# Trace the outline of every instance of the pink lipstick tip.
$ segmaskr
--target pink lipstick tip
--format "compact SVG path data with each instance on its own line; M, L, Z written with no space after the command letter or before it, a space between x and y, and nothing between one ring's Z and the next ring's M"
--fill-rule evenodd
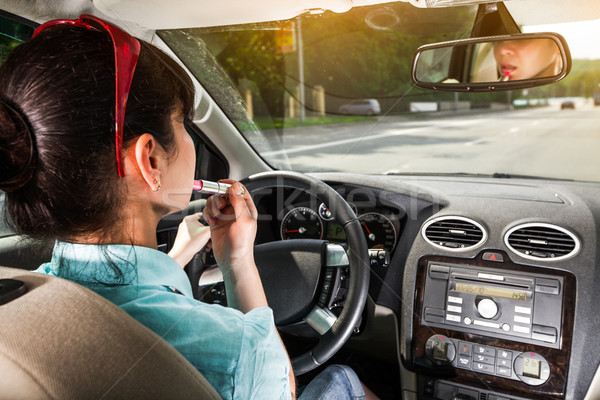
M199 180L194 180L193 186L193 190L199 191L202 190L203 186L204 186L203 181Z

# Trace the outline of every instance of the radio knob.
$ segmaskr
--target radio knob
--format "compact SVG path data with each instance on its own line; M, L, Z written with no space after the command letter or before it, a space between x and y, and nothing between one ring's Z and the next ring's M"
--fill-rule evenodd
M483 318L490 319L496 316L498 312L498 307L496 303L492 300L487 298L479 301L477 305L477 309L479 313Z

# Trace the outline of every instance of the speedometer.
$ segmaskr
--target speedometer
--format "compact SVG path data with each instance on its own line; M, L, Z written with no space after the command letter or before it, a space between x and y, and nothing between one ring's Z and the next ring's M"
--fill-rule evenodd
M288 239L321 239L323 235L323 225L316 211L306 207L299 207L293 209L286 214L283 219L281 225L281 238L285 240Z
M362 227L369 249L381 249L390 252L394 249L396 243L397 237L396 229L393 224L388 218L381 214L373 212L360 215L358 219Z

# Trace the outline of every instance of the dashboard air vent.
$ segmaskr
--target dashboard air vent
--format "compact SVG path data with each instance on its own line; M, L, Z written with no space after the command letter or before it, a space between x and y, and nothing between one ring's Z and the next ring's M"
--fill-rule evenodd
M505 243L510 250L525 258L536 260L556 261L571 257L579 251L580 243L578 239L574 234L567 230L558 226L542 223L529 223L527 224L519 225L509 230L505 236Z
M469 250L482 244L488 238L485 229L478 223L468 218L455 216L446 216L433 219L427 222L422 229L422 235L426 241L436 247L442 248L446 250L461 251Z

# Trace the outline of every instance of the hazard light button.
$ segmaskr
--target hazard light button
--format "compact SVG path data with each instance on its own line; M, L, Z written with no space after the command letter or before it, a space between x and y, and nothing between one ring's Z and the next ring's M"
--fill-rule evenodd
M503 262L504 260L502 254L493 252L485 252L482 257L483 260L490 261Z

